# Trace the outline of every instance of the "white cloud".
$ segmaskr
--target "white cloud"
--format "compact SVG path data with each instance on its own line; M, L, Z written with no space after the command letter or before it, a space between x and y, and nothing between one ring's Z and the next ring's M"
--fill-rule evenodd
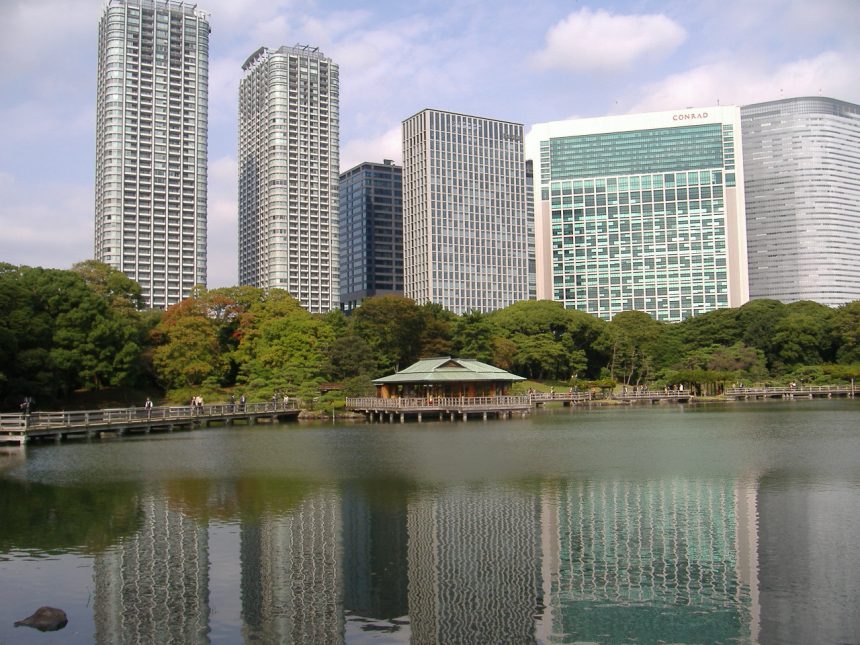
M238 201L237 197L238 165L235 157L227 156L209 162L208 169L208 201L207 282L210 289L238 285Z
M637 112L676 109L682 107L716 105L741 105L792 97L821 95L854 102L860 101L860 76L856 67L857 54L826 52L812 58L794 61L772 68L760 63L727 59L717 63L699 66L684 72L672 75L657 83L640 89L637 94L641 97L629 111L633 113Z
M533 55L532 59L539 67L547 69L564 69L575 72L624 71L643 58L662 58L673 51L685 41L687 35L684 28L666 16L658 14L638 15L614 15L602 10L594 11L584 8L569 15L546 32L546 47Z
M384 159L391 159L398 165L402 163L402 147L401 126L399 124L377 136L347 140L341 147L340 154L340 168L342 172L366 161L381 163Z

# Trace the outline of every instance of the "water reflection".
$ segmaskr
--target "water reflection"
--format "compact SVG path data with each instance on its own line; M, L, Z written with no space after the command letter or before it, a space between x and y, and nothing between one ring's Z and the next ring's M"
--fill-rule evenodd
M568 435L547 449L523 449L554 439L552 428L523 438L518 450L507 450L517 435L433 433L361 435L390 444L400 441L429 456L425 463L398 445L399 469L358 459L352 468L345 452L326 462L324 448L271 452L271 462L314 453L313 470L327 467L326 476L314 479L293 465L282 478L270 462L256 471L243 466L216 476L211 453L197 449L208 470L190 475L177 466L135 477L118 467L92 482L85 473L105 452L126 450L130 464L153 443L84 446L56 467L47 460L65 456L59 449L7 464L0 486L0 613L0 642L36 642L10 623L50 600L51 586L63 592L58 603L72 618L62 637L66 643L234 642L289 643L625 643L629 642L726 643L860 643L860 554L854 544L860 532L860 475L856 468L857 443L846 430L831 443L816 442L835 451L807 466L808 445L789 434L769 443L713 437L703 450L704 430L685 444L686 429L653 449L657 462L637 458L645 441L612 460L605 454L624 451L629 434L601 435L596 450L580 435L574 457ZM481 454L482 441L500 442L509 471L490 477L499 460L486 459L480 476L465 477L459 463ZM437 475L446 451L435 440L471 442L445 476ZM778 448L783 469L766 467ZM291 439L311 443L318 436L307 433ZM331 476L333 462L343 466L343 477ZM683 468L668 463L677 454L684 455ZM253 462L246 452L223 451Z
M749 553L746 538L750 525L755 526L754 509L747 504L747 492L723 481L675 480L656 482L577 482L560 486L547 495L544 506L544 577L548 606L539 628L546 640L610 642L623 642L635 638L649 642L755 642L757 627L750 582L754 582L754 553Z
M416 643L624 642L628 640L683 642L756 642L758 638L755 490L723 481L677 479L657 482L528 482L512 487L457 487L421 492L402 482L348 482L339 487L316 487L280 510L262 507L259 515L238 518L242 636L244 641L338 643L349 633L387 633L396 639ZM189 513L186 494L178 511L176 483L166 487L173 496L146 496L141 502L142 525L115 547L94 556L95 642L204 642L209 636L208 526ZM233 506L222 489L212 499ZM236 484L236 496L251 484Z
M122 540L118 546L95 556L93 564L95 641L99 643L194 643L205 639L209 623L208 545L207 530L192 518L169 507L164 498L148 496L141 504L143 522L137 533Z
M244 520L241 525L241 590L244 640L268 643L338 643L343 627L343 592L341 532L341 509L337 493L333 490L320 490L308 496L289 513L281 515L266 513L256 520Z

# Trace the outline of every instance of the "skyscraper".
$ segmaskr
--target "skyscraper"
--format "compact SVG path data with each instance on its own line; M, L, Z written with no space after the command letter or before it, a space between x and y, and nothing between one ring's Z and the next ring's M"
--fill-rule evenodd
M196 284L206 284L207 204L207 157L209 18L193 4L159 0L108 0L99 27L99 53L97 91L95 201L95 259L107 263L139 283L148 306L164 308L185 298Z
M535 213L538 298L553 299L573 308L609 319L621 310L645 311L660 321L677 321L718 308L739 306L748 300L748 288L744 210L743 170L740 164L740 115L738 107L714 107L676 111L556 122L536 125L529 133L526 156L535 163Z
M526 199L526 182L523 149L523 125L515 123L430 109L426 109L403 121L404 292L419 303L435 302L458 314L474 310L489 312L529 298L529 234Z
M257 50L244 62L239 99L239 282L244 285L288 290L309 312L318 313L337 308L339 295L338 218L339 158L339 91L338 66L313 46L295 46L271 50L264 47Z
M403 294L403 282L402 168L388 159L381 163L364 162L340 175L340 300L342 310L352 310L368 297L389 294Z
M810 300L833 306L860 299L860 142L860 105L821 97L786 99L741 107L744 155L750 294L752 298L772 298L787 302Z

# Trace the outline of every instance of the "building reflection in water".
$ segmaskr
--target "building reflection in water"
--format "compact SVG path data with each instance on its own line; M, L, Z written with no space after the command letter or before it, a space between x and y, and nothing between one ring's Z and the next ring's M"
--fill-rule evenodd
M540 535L539 500L537 491L519 490L475 490L451 489L436 495L410 501L408 515L409 543L409 604L413 643L528 643L534 641L534 617L541 604L540 563L539 553Z
M343 630L343 580L341 572L341 512L339 494L334 490L322 489L308 495L288 513L270 514L242 523L240 537L242 614L245 640L266 643L340 643Z
M782 643L857 643L860 636L860 551L857 546L860 529L860 499L854 482L830 482L825 486L811 486L800 489L786 485L785 476L772 474L762 478L758 495L761 608L762 623L760 641L763 645Z
M538 622L537 631L540 641L628 642L631 638L646 642L756 642L757 632L755 541L749 530L755 527L755 507L747 493L726 481L668 480L653 482L600 481L576 482L547 487L543 501L543 585L548 608Z
M232 523L238 525L242 635L244 642L340 643L354 630L390 632L392 639L420 643L625 642L635 637L642 642L759 642L757 488L722 480L673 479L658 481L566 481L417 491L403 482L349 483L337 488L308 488L285 509L259 504L260 513ZM144 497L142 527L112 550L94 557L96 642L199 642L208 640L210 613L208 523L172 509L160 497ZM767 557L780 566L783 554ZM769 519L768 530L780 530Z
M407 507L408 486L403 482L378 481L361 484L350 482L344 485L342 491L344 609L350 620L366 631L382 630L398 631L408 619L408 571L407 548L408 544Z
M170 508L163 497L147 496L141 500L142 526L135 534L122 540L115 548L94 556L94 598L95 643L192 643L205 641L209 625L209 584L208 531L191 517Z

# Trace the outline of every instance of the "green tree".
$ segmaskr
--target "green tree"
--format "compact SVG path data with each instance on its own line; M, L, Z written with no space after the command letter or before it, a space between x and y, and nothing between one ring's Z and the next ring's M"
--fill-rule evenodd
M560 342L549 332L528 335L519 333L514 335L511 340L517 349L516 353L513 358L512 368L515 373L533 379L542 380L546 378L558 379L560 375L568 372L568 358L561 350Z
M584 376L583 372L598 373L603 364L606 348L605 336L607 324L593 316L574 310L565 309L561 303L542 300L517 302L504 309L492 313L489 317L490 323L498 330L498 334L513 342L517 352L512 356L513 369L532 375L539 373L546 379L567 380L576 373ZM533 341L525 340L531 337L540 337ZM583 354L586 358L586 366L583 367Z
M324 371L328 379L338 382L357 377L364 377L368 379L375 376L376 363L373 358L371 350L367 343L360 336L353 334L335 336L326 351L326 366Z
M493 363L500 367L499 363L494 363L494 350L493 341L497 332L487 315L477 310L473 310L462 315L454 321L452 332L452 342L455 354L460 357L469 358L488 363Z
M323 317L315 317L302 308L298 302L283 290L271 289L262 301L251 306L248 311L242 314L237 333L240 342L233 356L239 366L238 382L248 386L259 392L284 392L295 394L303 387L322 382L327 363L326 354L333 340L333 333Z
M11 266L7 264L0 266L0 330L0 349L4 362L2 396L8 406L11 399L26 395L49 401L78 388L94 388L133 381L136 376L140 349L140 329L136 311L131 307L118 304L117 295L110 297L89 285L81 275L73 271Z
M778 361L777 353L778 349L774 338L778 323L786 313L785 305L777 300L761 299L751 301L745 304L737 310L738 325L742 331L741 339L745 345L760 349L764 352L769 368L773 367Z
M420 339L421 348L420 355L425 357L438 356L447 356L451 355L453 348L452 338L453 326L456 316L437 303L426 303L420 307L424 319Z
M846 304L836 309L831 323L837 350L836 357L840 363L860 363L860 299Z
M371 349L376 365L376 373L387 374L406 367L419 359L421 352L421 344L426 318L421 309L412 299L391 295L373 297L366 300L351 314L350 319L353 333L362 337Z
M163 337L163 342L154 349L153 360L155 370L160 382L165 388L174 389L192 386L198 386L210 379L218 380L224 375L226 364L219 341L218 328L213 321L203 315L187 315L161 324L156 333Z
M638 384L652 377L656 364L656 348L665 326L644 312L634 311L624 311L615 315L609 324L608 333L610 344L610 376L612 380L620 381L626 384Z
M784 314L774 325L772 342L773 350L772 366L816 365L834 359L834 338L831 325L833 310L823 305L809 301L801 301L788 304L784 310Z
M107 302L111 309L118 312L124 312L128 310L137 311L144 309L145 305L140 286L133 280L120 271L115 269L104 263L94 260L87 260L73 265L72 270L79 275L93 292Z

